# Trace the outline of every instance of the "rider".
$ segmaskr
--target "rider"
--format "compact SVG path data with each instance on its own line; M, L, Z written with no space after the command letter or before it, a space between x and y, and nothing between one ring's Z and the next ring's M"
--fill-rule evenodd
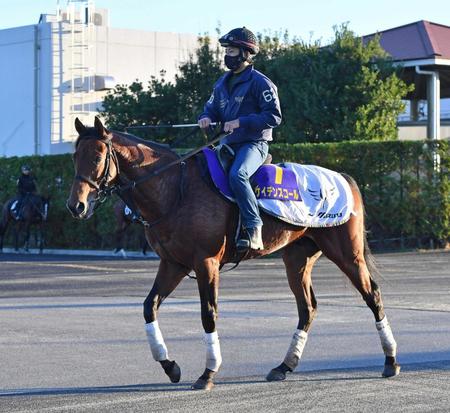
M32 175L32 171L30 165L22 165L21 170L21 175L17 181L18 192L17 195L17 201L14 210L17 219L21 219L22 209L26 200L30 194L36 194L37 189L35 177Z
M229 145L236 154L229 173L229 182L235 196L240 212L243 226L248 235L248 239L241 231L236 246L238 250L263 249L262 234L262 224L256 198L249 182L250 178L264 162L268 154L268 142L272 140L272 129L281 123L281 111L276 87L268 77L253 68L252 57L257 54L259 49L255 35L247 27L233 29L218 40L225 49L225 65L229 70L216 82L211 96L205 105L204 111L199 117L198 125L202 128L208 128L211 122L222 122L224 132L232 132L220 142Z

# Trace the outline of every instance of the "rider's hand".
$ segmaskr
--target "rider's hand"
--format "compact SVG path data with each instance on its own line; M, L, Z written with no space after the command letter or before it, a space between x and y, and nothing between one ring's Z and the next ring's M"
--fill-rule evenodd
M224 123L224 132L233 132L233 130L239 128L240 125L239 120L240 119L234 119L236 120L229 121Z
M208 128L211 123L211 119L207 117L200 119L198 122L199 127L203 129L204 129Z

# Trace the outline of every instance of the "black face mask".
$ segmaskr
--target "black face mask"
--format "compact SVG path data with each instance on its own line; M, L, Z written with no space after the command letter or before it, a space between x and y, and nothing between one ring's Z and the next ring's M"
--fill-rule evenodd
M244 54L242 49L240 49L240 51L238 55L234 56L225 55L224 61L227 68L233 71L237 70L245 60Z

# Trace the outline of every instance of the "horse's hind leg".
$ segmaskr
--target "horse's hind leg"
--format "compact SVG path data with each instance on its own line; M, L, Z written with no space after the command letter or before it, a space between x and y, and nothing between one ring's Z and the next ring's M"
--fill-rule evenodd
M146 324L146 332L149 345L154 359L159 362L170 379L174 383L179 382L181 375L181 371L177 363L169 359L168 351L161 332L157 319L157 313L160 306L164 299L170 294L189 271L190 270L178 264L161 259L157 275L152 288L144 303L144 307L143 311Z
M195 265L195 269L200 297L201 303L201 312L202 324L205 332L204 339L206 346L206 367L203 373L196 382L192 385L192 389L197 390L210 390L214 385L213 379L220 367L222 360L219 338L216 329L216 321L218 313L218 297L219 275L219 260L215 256L203 259L199 259Z
M307 340L309 329L316 313L317 305L312 286L311 273L314 264L321 254L314 241L304 238L288 246L283 251L283 260L285 264L289 285L295 297L297 305L299 320L296 333L295 332L283 363L270 371L266 378L269 381L276 381L285 380L287 372L292 372L297 367Z
M363 218L362 213L352 217L346 224L330 229L314 229L311 233L324 254L340 268L347 276L360 293L367 305L374 314L376 327L378 331L385 356L385 365L383 373L383 377L391 377L399 374L400 368L396 361L396 355L397 345L390 326L385 315L380 289L371 276L366 260L371 258L365 239L364 229L362 221Z
M115 254L121 252L124 257L125 257L124 243L125 233L127 229L130 224L125 221L123 221L118 224L117 223L115 234L115 243L116 247L114 252Z

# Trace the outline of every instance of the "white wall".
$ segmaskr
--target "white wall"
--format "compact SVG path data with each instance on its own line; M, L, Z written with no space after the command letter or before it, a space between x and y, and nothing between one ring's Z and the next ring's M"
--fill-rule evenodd
M91 86L90 93L76 94L72 93L73 67L77 58L74 54L73 39L69 23L65 22L55 22L49 19L40 24L9 29L0 31L0 77L2 84L0 96L0 120L2 127L0 138L0 156L19 156L36 154L52 154L72 152L76 133L73 125L76 116L86 123L91 125L107 91L94 91ZM197 36L188 34L150 32L122 29L116 29L105 26L91 26L91 31L87 34L90 44L85 53L85 66L89 68L89 75L113 76L117 84L129 84L136 80L142 81L145 87L152 76L158 77L162 69L166 70L165 78L169 81L173 80L180 64L188 60L190 54L194 53L198 45ZM38 69L35 74L35 27L37 28L38 50ZM35 92L38 99L35 103Z
M149 32L135 30L119 29L104 27L96 27L96 70L98 74L113 75L119 84L129 84L137 79L146 83L152 75L158 77L161 70L166 70L166 79L173 80L180 64L188 59L189 53L193 53L198 45L197 36L186 34Z
M422 124L409 125L399 124L398 127L398 136L400 140L423 140L427 139L427 124L422 122ZM440 139L450 139L450 125L446 124L447 125L441 125L440 130Z
M33 154L35 149L34 128L34 26L25 26L20 28L0 30L0 76L1 82L0 105L0 122L1 126L0 143L0 156L19 156Z

